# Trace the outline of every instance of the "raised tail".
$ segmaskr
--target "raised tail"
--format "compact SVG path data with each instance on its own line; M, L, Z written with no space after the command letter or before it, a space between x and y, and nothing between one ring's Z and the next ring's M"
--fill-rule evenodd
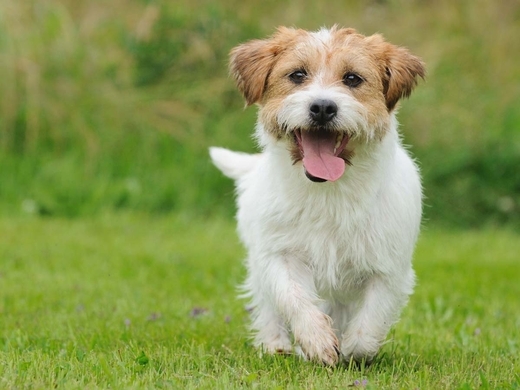
M261 155L259 154L251 154L232 151L224 148L216 147L209 147L209 153L213 163L218 168L227 176L235 180L239 179L254 169Z

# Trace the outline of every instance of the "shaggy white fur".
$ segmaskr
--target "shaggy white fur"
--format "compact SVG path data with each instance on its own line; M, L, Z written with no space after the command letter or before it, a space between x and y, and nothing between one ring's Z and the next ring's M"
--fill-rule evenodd
M380 36L364 37L349 29L320 30L316 33L282 28L270 39L243 44L232 52L231 67L240 89L250 104L257 103L260 109L256 132L263 153L251 155L214 147L210 151L213 162L226 175L236 180L238 212L238 232L249 253L246 263L248 274L244 287L254 306L252 322L256 345L268 353L293 353L296 349L309 359L332 365L337 364L340 353L347 360L370 360L376 355L390 328L397 320L413 289L414 277L411 260L421 221L421 186L417 167L402 146L398 135L394 100L409 94L419 76L425 74L422 62L404 49L385 43ZM336 181L325 181L308 174L307 167L321 162L302 162L311 152L295 134L320 131L334 132L339 139L332 152L345 160L345 172ZM322 101L334 103L338 111L321 121L309 113L309 106ZM338 151L339 140L348 137L345 149ZM313 150L325 150L323 146L312 146ZM355 74L360 80L345 75Z

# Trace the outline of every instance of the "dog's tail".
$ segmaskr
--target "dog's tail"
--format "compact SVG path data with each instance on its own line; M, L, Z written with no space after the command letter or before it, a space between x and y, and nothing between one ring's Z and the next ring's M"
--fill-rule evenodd
M224 148L216 147L210 147L209 150L210 156L214 165L218 168L227 176L235 180L239 179L251 171L255 168L260 157L260 154L251 154L232 151Z

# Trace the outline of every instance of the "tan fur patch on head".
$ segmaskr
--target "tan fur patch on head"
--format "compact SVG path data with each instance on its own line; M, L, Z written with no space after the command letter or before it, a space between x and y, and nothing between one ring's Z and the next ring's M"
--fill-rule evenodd
M389 110L394 108L399 99L409 96L411 92L416 85L418 77L424 78L425 74L424 63L417 57L411 54L407 49L393 45L385 41L382 36L378 34L367 37L357 33L353 28L340 28L333 26L330 30L331 40L329 44L337 50L330 50L326 59L330 61L332 56L339 56L337 49L349 46L349 51L360 50L370 55L371 49L385 67L380 66L386 103ZM230 54L230 69L239 89L243 94L248 105L258 102L265 91L267 79L277 59L294 45L310 34L303 30L283 27L279 27L274 35L264 40L253 40L235 47ZM365 45L355 44L356 40L364 41ZM303 52L298 55L299 59L306 54Z
M295 125L287 127L281 120L279 114L290 96L317 90L319 95L329 91L340 101L355 101L361 109L354 113L350 107L339 111L337 117L358 115L356 125L342 125L339 118L334 129L370 139L379 138L384 134L389 122L389 114L401 98L409 96L416 84L419 77L424 77L425 71L423 62L406 49L387 43L381 35L364 36L351 29L339 28L335 26L329 30L323 29L316 32L309 32L299 29L281 27L268 39L251 41L240 45L231 51L230 69L239 89L245 98L248 106L257 102L260 106L259 118L266 131L278 139L286 136L288 131L294 130ZM350 74L363 80L361 84L355 86L349 85L347 78ZM298 129L310 126L306 122L306 113L300 115L302 125L298 124ZM293 75L298 72L304 75L300 82L294 80ZM309 104L302 101L301 107Z

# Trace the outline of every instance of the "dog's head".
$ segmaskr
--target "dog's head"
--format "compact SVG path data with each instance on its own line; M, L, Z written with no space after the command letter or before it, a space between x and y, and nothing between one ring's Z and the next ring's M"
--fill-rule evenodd
M422 61L405 49L386 42L380 35L364 36L351 29L323 29L317 32L281 27L273 36L265 40L253 40L232 49L230 65L232 74L248 105L259 104L259 119L265 132L276 139L288 142L294 161L302 160L308 177L314 181L333 181L341 177L353 151L352 144L381 139L389 125L393 111L401 98L409 96L419 77L424 77L425 70Z

